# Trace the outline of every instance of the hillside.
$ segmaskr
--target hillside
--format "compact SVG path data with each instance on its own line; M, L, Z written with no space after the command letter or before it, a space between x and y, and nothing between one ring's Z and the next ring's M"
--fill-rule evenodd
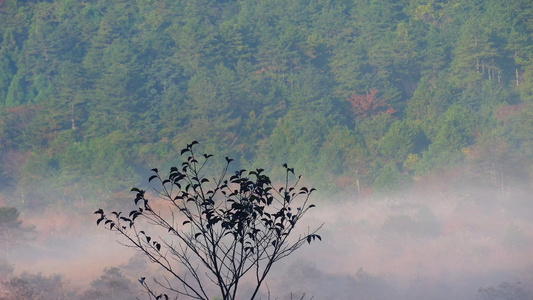
M199 140L208 153L235 158L241 165L266 167L276 173L286 161L323 191L345 191L355 196L391 192L424 180L433 173L460 169L458 177L485 189L500 192L513 184L531 181L533 162L533 4L525 0L498 1L436 0L276 1L141 0L29 1L5 0L0 1L0 129L1 192L9 203L32 208L92 201L106 201L123 196L152 167L168 167L177 161L181 147L193 140Z

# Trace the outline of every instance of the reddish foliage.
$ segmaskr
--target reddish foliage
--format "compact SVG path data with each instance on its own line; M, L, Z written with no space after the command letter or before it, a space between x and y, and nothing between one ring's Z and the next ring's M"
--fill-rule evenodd
M38 110L41 108L37 105L20 105L12 108L8 108L5 110L9 113L14 114L18 116L21 116L36 113L34 112Z
M518 105L508 105L502 106L497 108L495 112L495 116L498 120L506 122L508 118L518 114L524 107L524 104L520 104Z
M361 199L371 199L374 193L374 191L373 187L364 187L366 188L362 188L361 191L358 196L360 200Z
M354 116L369 116L377 114L383 112L387 114L391 114L395 112L394 108L387 107L386 99L377 99L376 95L378 90L372 89L370 91L366 91L365 95L353 94L346 99L351 103Z
M27 152L25 153L18 151L13 150L9 150L8 152L4 154L0 157L0 161L3 165L4 173L10 175L14 174L18 174L22 172L22 168L25 163L31 152Z
M454 219L447 222L442 226L440 234L445 236L446 235L454 234L465 230L468 229L468 226L464 224L462 220L458 219Z
M467 161L471 161L473 163L478 163L484 161L495 161L504 157L509 153L509 149L507 143L504 141L498 139L486 144L476 145L469 147L469 151L465 153L466 155ZM509 163L509 161L506 162Z
M355 180L351 177L347 176L338 176L334 180L337 187L345 188L350 186L354 184Z
M266 67L267 68L263 67L259 70L254 73L257 74L261 74L266 72L264 71L268 71L268 73L274 73L279 71L281 69L272 66L268 66Z
M432 195L432 199L438 199L442 200L446 199L453 190L454 187L461 177L461 168L455 168L448 170L436 169L424 176L415 178L416 183L413 187L413 195L422 199L427 198L427 195Z
M36 114L36 113L41 107L37 105L21 105L11 108L7 108L6 111L8 113L5 117L6 123L11 126L14 130L19 131L23 129L21 128L26 128Z

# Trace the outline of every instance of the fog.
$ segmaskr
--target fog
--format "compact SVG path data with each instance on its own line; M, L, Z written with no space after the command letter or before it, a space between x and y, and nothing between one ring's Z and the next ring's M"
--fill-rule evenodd
M532 299L533 268L532 227L532 207L527 198L503 202L493 197L480 198L476 195L458 197L431 195L421 198L411 195L405 198L356 201L343 201L322 206L310 217L327 223L322 233L324 242L307 247L292 259L288 266L276 276L282 278L280 290L290 290L300 294L304 292L318 299ZM528 293L528 298L518 298L515 293Z
M312 200L318 206L306 216L305 224L299 224L300 231L306 231L306 226L315 227L325 223L320 233L322 241L306 245L285 260L275 265L267 283L273 299L297 299L304 295L308 299L533 299L533 205L528 188L514 187L511 194L503 195L490 191L462 192L450 189L439 189L423 184L418 188L385 197L359 197L355 195L313 195ZM24 223L34 225L37 233L31 240L18 244L11 256L15 275L24 272L61 275L67 289L80 292L88 288L90 283L101 275L105 267L118 266L140 292L139 277L158 273L156 268L135 255L135 251L119 244L120 237L96 225L92 207L86 207L70 213L52 210L20 216ZM261 299L268 298L265 288Z

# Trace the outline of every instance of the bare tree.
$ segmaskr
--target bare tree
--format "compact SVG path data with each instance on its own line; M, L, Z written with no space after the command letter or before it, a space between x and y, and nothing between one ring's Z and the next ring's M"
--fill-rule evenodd
M252 281L254 287L250 292L248 299L256 299L261 286L274 263L291 254L304 244L321 238L317 233L321 226L298 236L291 236L296 225L313 205L308 203L309 196L315 190L297 186L300 178L289 180L294 174L294 170L285 165L286 175L284 186L275 189L269 177L263 174L262 168L253 171L241 170L230 176L228 170L232 160L226 157L226 164L218 178L209 178L204 174L206 165L212 155L197 155L193 150L196 140L180 152L186 159L180 168L172 167L168 176L161 176L157 169L153 169L154 174L148 180L158 182L157 195L168 204L168 210L162 212L153 210L145 191L137 188L131 190L137 193L134 202L137 207L126 216L114 210L109 217L101 208L94 213L99 215L97 223L125 237L128 241L127 245L140 251L152 261L164 269L167 275L163 280L153 279L159 289L163 288L165 293L158 294L143 277L139 280L152 299L168 299L168 294L196 299L212 299L213 293L224 300L235 299L245 277L247 282ZM139 230L144 226L166 230L166 236L149 234L147 230ZM216 287L215 292L207 287ZM146 223L138 222L144 218Z

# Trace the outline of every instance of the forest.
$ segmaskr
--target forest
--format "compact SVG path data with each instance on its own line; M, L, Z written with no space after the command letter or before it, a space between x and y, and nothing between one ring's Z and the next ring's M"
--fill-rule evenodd
M466 165L471 171L464 173L493 188L513 180L529 180L532 171L533 113L533 4L524 0L500 1L369 1L215 1L201 0L187 1L143 0L135 1L77 0L29 1L4 0L0 2L0 123L1 193L28 208L112 199L138 182L151 167L168 165L179 156L176 151L192 140L199 140L210 153L235 157L241 165L270 167L281 175L281 165L287 161L322 191L348 190L355 195L389 191L408 186L430 174Z
M0 205L15 207L25 213L48 211L92 212L96 206L115 208L117 201L130 197L130 188L141 184L152 167L166 170L180 159L179 149L197 139L208 154L233 157L238 168L265 168L275 178L283 177L283 163L289 163L303 178L304 183L316 187L324 202L335 202L333 194L346 196L352 201L396 199L424 188L432 194L445 190L460 199L481 191L507 203L533 181L533 3L528 0L289 0L0 0ZM119 277L119 270L105 269Z

